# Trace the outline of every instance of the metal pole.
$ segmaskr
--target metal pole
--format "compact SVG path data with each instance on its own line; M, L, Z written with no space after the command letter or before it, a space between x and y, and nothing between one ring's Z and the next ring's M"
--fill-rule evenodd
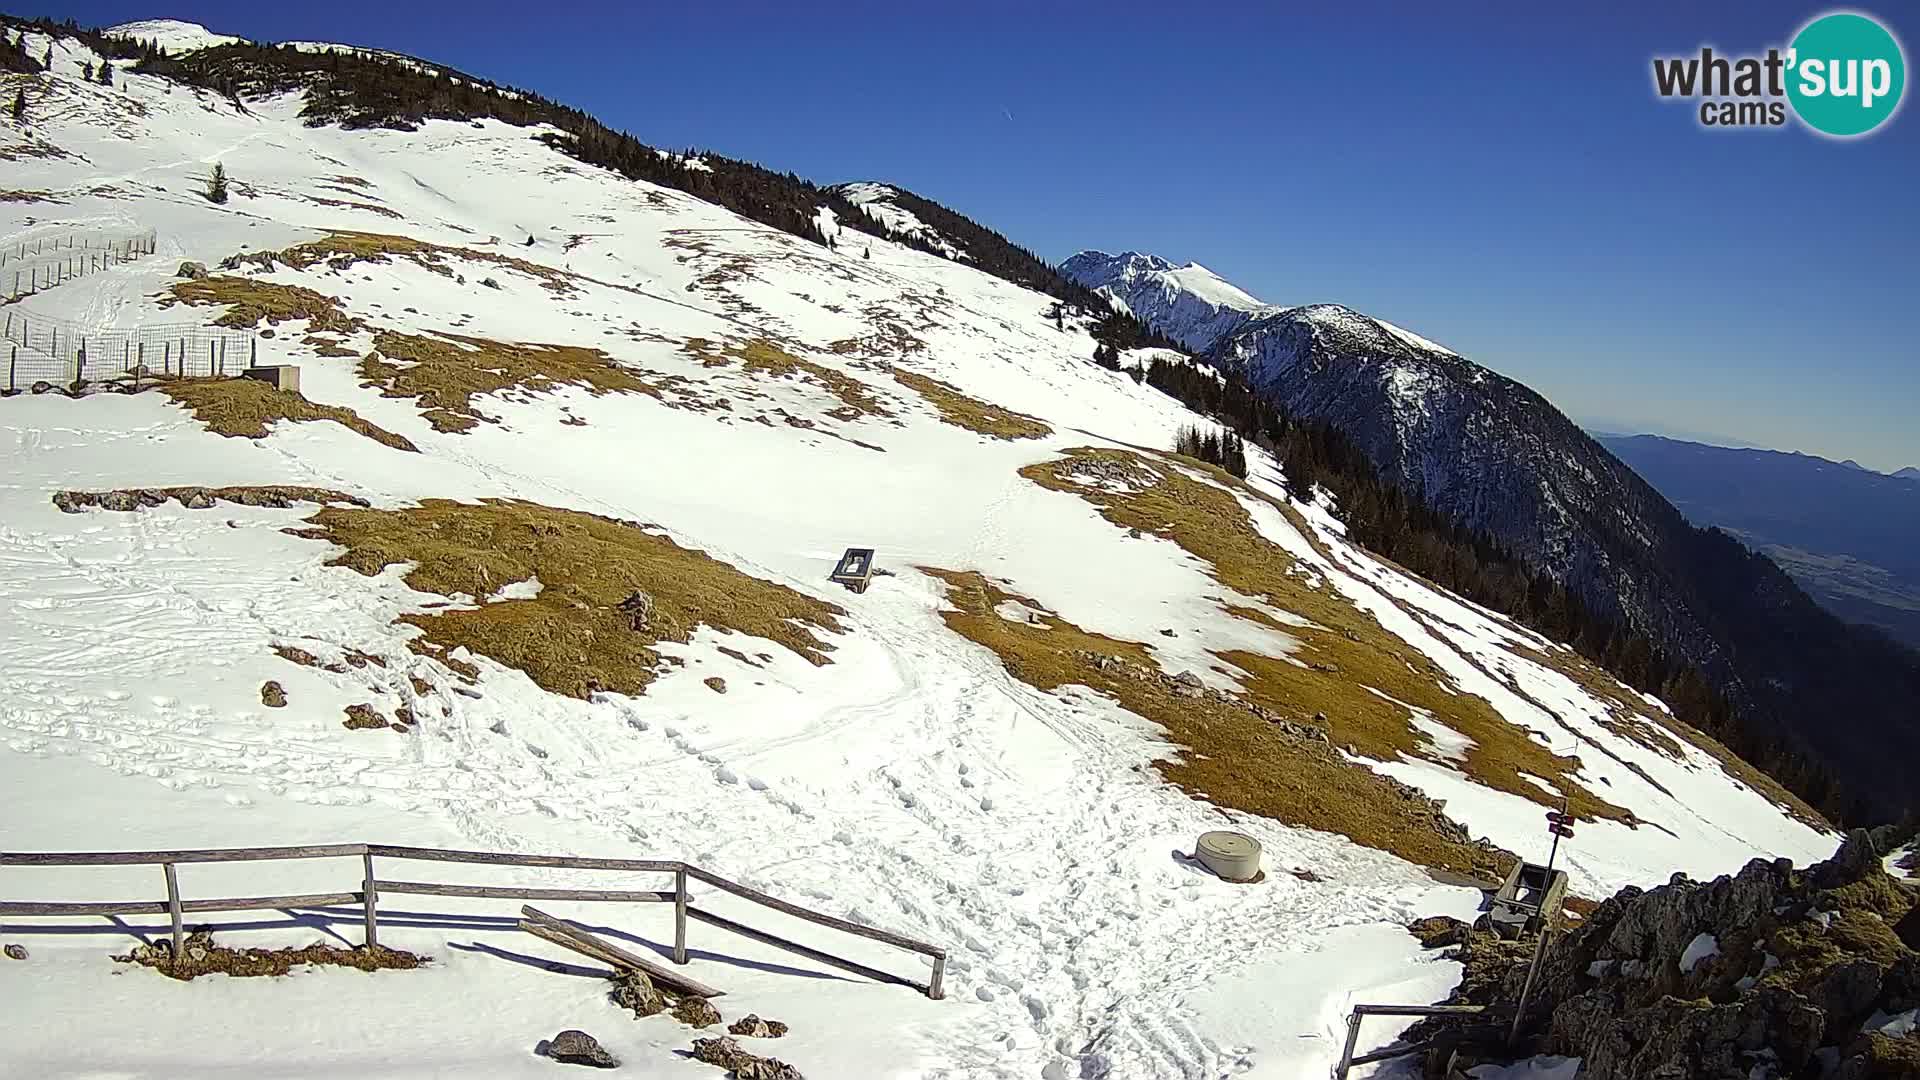
M168 896L168 904L172 935L172 963L177 966L183 958L184 950L184 939L180 899L174 863L168 862L163 864Z
M1348 1031L1342 1054L1333 1074L1336 1080L1346 1080L1356 1049L1362 1017L1357 1011L1348 1015Z

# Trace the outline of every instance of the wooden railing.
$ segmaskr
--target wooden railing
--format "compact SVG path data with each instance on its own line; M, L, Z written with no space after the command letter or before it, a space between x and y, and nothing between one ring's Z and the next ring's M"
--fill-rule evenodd
M830 916L793 904L678 860L645 860L482 852L372 844L345 844L289 847L198 849L136 852L0 852L0 866L162 866L167 898L161 901L65 902L0 901L0 916L169 915L175 956L184 948L183 916L188 913L305 908L353 904L362 906L366 946L378 946L378 903L381 893L530 900L561 900L675 904L675 936L672 958L676 964L687 964L687 923L689 918L874 980L908 986L934 999L942 999L946 950L903 935ZM361 858L363 874L357 891L298 895L190 900L182 898L175 867L182 864L337 858ZM690 877L748 901L811 923L931 957L931 978L924 984L812 948L691 905L687 885ZM570 889L435 883L381 879L375 873L375 858L513 866L673 874L671 890Z

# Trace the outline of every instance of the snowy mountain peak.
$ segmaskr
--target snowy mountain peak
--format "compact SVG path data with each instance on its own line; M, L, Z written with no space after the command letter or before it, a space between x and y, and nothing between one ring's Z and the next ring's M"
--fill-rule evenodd
M105 32L110 36L152 42L170 55L178 55L246 40L235 36L216 33L197 23L173 19L152 19L124 23L108 28Z
M905 194L898 188L872 181L861 181L839 185L835 190L850 202L857 206L891 235L921 242L949 259L962 260L972 258L957 242L939 232L902 204Z

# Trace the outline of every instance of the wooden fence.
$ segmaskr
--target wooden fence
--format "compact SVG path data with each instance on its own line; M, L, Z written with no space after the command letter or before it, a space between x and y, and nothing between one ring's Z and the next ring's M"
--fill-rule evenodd
M354 904L362 906L366 946L378 946L378 902L382 893L501 899L673 903L675 912L674 964L687 964L687 924L690 919L878 981L911 987L934 999L942 999L946 950L899 934L811 911L679 860L645 860L480 852L373 844L342 844L316 846L124 852L0 852L0 866L162 866L167 898L159 901L69 902L0 901L0 916L62 916L164 914L170 916L174 955L181 956L184 945L183 917L188 913L304 908ZM175 870L179 864L334 858L360 857L364 874L356 891L297 895L189 900L182 897ZM933 962L930 980L923 984L768 933L690 904L689 878L807 922L930 957ZM383 879L376 874L375 858L493 865L672 874L671 890L572 889L453 884Z
M1356 1004L1347 1019L1348 1031L1341 1057L1330 1073L1334 1080L1347 1080L1351 1068L1426 1052L1442 1045L1444 1040L1434 1040L1413 1044L1400 1044L1368 1054L1356 1056L1361 1024L1368 1016L1427 1017L1450 1015L1480 1016L1489 1012L1489 1007L1481 1005L1400 1005Z

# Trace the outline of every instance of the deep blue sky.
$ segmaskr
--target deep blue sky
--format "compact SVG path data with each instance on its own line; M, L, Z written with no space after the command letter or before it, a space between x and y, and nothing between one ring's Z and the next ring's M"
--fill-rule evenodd
M908 187L975 217L1055 261L1083 248L1138 249L1202 263L1270 302L1338 301L1404 325L1536 387L1581 421L1612 430L1653 430L1813 452L1888 469L1920 462L1920 271L1915 270L1920 112L1910 104L1874 137L1841 143L1797 129L1718 134L1699 129L1689 106L1654 99L1650 56L1782 45L1823 6L1764 2L1673 5L1539 17L1537 5L1473 5L1470 17L1425 4L1336 5L1315 13L1265 5L890 3L708 5L385 2L273 3L254 0L53 3L47 13L95 24L173 16L252 38L340 40L409 52L578 105L656 145L707 147L823 181L878 178ZM1920 17L1908 3L1863 9L1892 26L1914 60Z

